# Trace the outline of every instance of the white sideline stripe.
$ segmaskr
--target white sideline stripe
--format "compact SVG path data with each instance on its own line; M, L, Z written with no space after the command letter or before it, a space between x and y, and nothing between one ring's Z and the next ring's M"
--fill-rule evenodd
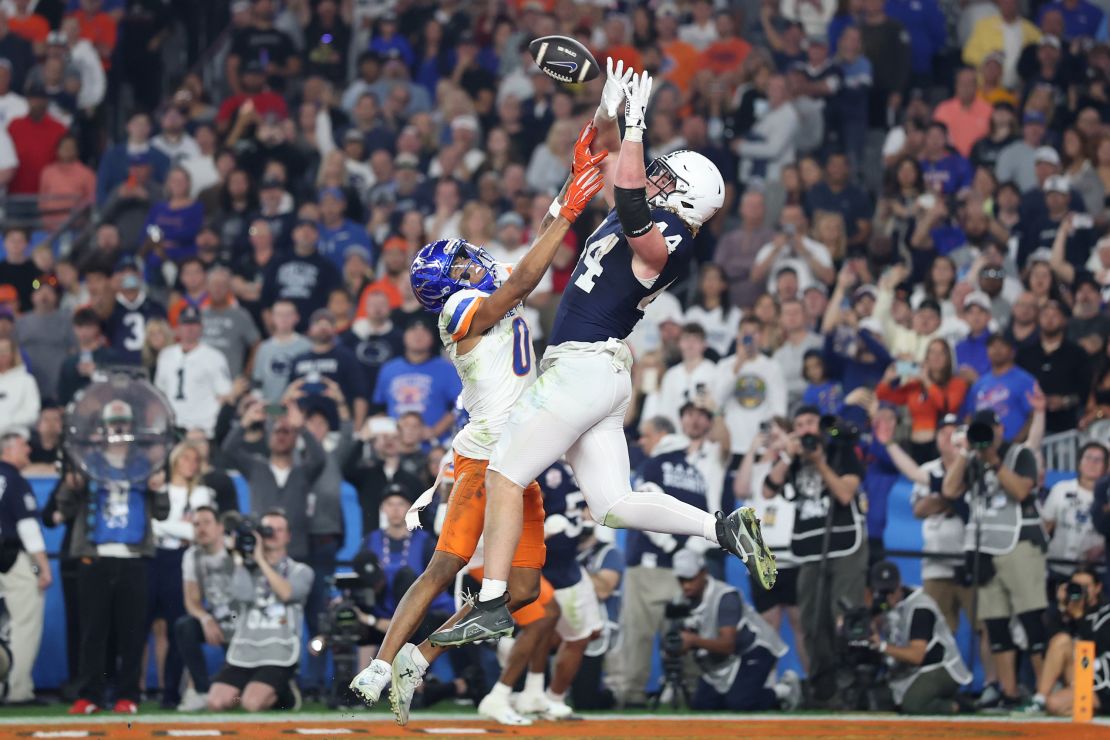
M205 713L185 716L132 714L125 719L114 716L56 716L0 717L0 727L14 725L63 726L68 725L155 724L186 726L193 724L274 724L307 725L318 722L355 727L370 724L393 724L394 720L389 713L357 714L337 712L252 714L236 713ZM1012 716L989 716L919 717L888 713L841 713L794 715L778 713L714 713L701 716L696 715L610 714L591 714L581 715L585 721L597 721L712 722L721 720L823 723L873 722L894 721L901 723L921 723L952 722L957 723L1070 724L1070 720L1062 718ZM442 722L482 721L476 713L435 713L414 713L413 720ZM1096 717L1091 724L1110 727L1110 717Z
M165 735L169 737L218 737L223 735L222 731L218 729L172 729L165 731Z

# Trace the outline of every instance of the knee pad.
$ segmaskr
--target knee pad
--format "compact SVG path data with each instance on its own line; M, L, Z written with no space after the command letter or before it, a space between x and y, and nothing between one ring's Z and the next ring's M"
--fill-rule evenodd
M1038 611L1028 611L1017 616L1025 631L1028 644L1028 648L1031 653L1042 654L1046 651L1047 632L1042 613Z
M985 620L986 629L990 643L991 652L996 654L1011 651L1016 649L1009 626L1009 619L1003 618L997 619L989 619Z

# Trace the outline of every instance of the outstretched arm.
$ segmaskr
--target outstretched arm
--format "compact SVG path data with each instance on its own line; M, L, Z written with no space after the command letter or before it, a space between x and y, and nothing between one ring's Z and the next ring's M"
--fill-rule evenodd
M632 78L633 72L632 68L625 69L623 61L619 59L614 66L613 58L607 58L607 76L600 102L594 116L593 121L598 133L600 146L609 150L620 147L620 134L617 119L617 113L624 101L626 87ZM601 166L605 179L605 183L602 194L607 206L611 209L614 205L614 162L605 162Z
M516 266L507 281L479 305L464 338L478 337L499 321L511 310L525 299L536 286L549 267L569 228L592 198L601 190L603 179L597 164L608 152L604 152L596 156L596 161L581 172L570 185L558 217L539 237L525 256Z
M647 198L647 182L644 161L643 139L646 110L652 87L652 78L646 72L634 76L626 87L625 137L619 153L614 180L614 191L617 214L625 235L634 254L633 271L638 278L650 279L659 275L665 267L668 255L666 243L661 233L652 220Z

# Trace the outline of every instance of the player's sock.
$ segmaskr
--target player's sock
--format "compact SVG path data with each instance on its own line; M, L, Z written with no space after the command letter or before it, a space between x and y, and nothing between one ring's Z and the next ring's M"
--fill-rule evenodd
M558 703L565 703L565 692L559 693L552 692L550 689L545 692L547 697L551 702Z
M512 691L512 687L501 682L497 682L489 693L489 696L495 697L507 701L511 695Z
M507 582L505 581L484 578L478 598L482 602L488 602L501 597L507 590Z
M528 672L525 681L524 693L529 693L542 694L544 690L544 684L545 674L541 672L536 673Z
M716 518L712 515L707 515L703 521L703 530L702 535L705 539L714 544L720 546L716 531Z
M772 688L776 698L780 701L787 699L790 695L790 688L786 685L782 683L775 683Z
M420 650L418 646L414 646L412 651L410 657L414 663L422 672L426 672L429 666L429 664L427 660Z

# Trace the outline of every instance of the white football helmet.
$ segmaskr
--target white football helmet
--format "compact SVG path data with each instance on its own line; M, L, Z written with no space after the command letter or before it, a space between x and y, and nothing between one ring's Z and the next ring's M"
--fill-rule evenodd
M695 231L706 223L722 206L724 198L724 181L717 167L706 157L696 152L685 150L679 150L653 160L648 166L646 172L647 181L657 186L660 192L648 201L654 206L674 212Z

